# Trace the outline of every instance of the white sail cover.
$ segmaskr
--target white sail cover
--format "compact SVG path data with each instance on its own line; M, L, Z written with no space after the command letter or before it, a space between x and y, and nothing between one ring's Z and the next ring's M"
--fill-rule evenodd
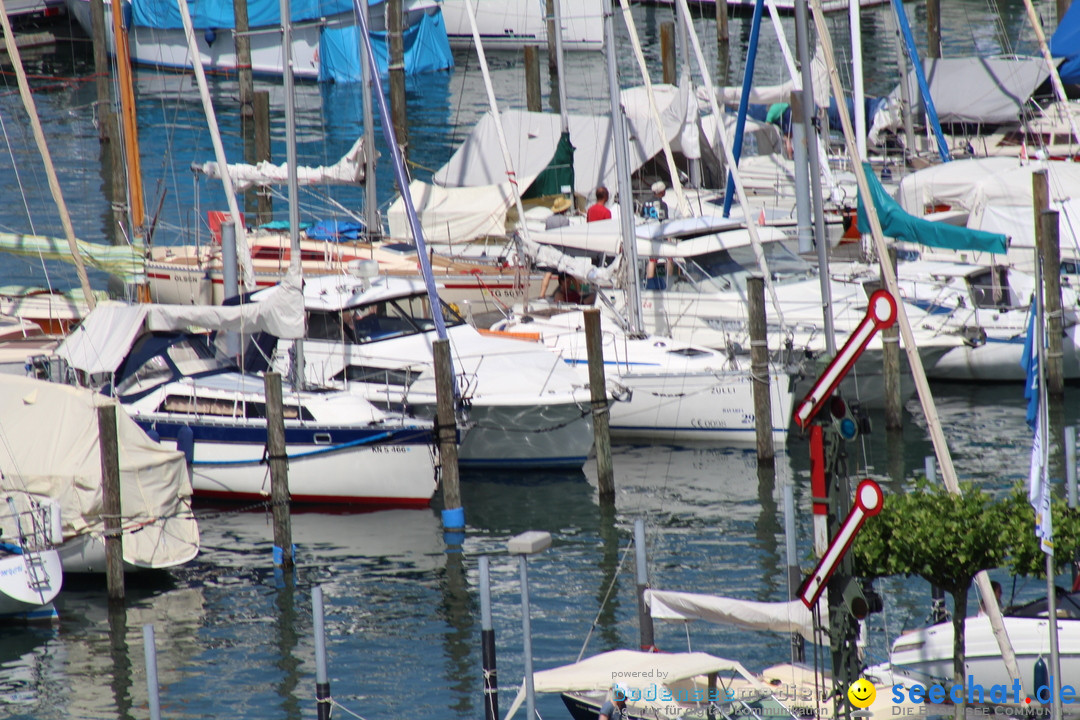
M266 332L282 339L295 339L304 337L305 323L304 302L298 274L289 272L280 284L266 290L263 301L232 306L175 305L145 303L129 304L118 302L99 303L80 325L67 336L55 352L73 368L91 374L114 373L130 350L133 342L145 331L185 330L189 328L247 333Z
M829 107L830 83L822 46L818 43L811 62L814 99L817 107ZM769 86L752 86L747 102L754 104L790 103L790 94L795 88L794 83L791 79L781 84ZM716 87L716 96L719 103L727 105L739 105L742 95L742 86ZM700 87L696 89L696 97L704 110L708 108L708 88Z
M445 187L416 180L409 183L411 197L427 242L448 243L470 240L487 236L504 236L507 231L507 211L514 202L511 185L507 182L476 187ZM400 196L392 204L386 214L391 237L414 242L404 202ZM524 188L534 180L535 176L523 177L519 187Z
M968 57L964 58L927 58L923 60L923 68L940 123L965 123L991 125L1019 122L1021 109L1050 74L1042 57ZM876 145L880 141L882 131L898 131L903 125L901 86L897 85L872 118L867 140ZM914 116L921 118L926 111L914 70L907 74L908 94L912 99Z
M657 682L656 678L663 678L663 685L713 673L734 674L755 685L761 685L740 663L699 652L673 653L654 653L630 650L616 650L603 653L569 665L534 672L534 690L538 693L551 693L575 691L608 690L616 680L625 681L631 688L636 686L634 678L641 678L640 682ZM525 693L523 686L505 716L507 720L514 715L524 699Z
M1043 170L1048 172L1051 209L1059 211L1059 232L1064 255L1075 259L1078 242L1076 227L1080 227L1080 166L1070 161L1043 161L1026 163L1015 157L991 157L958 160L930 167L905 176L894 195L902 208L910 214L920 217L937 207L947 206L954 211L967 211L965 225L969 228L1009 235L1011 248L1031 248L1035 247L1034 226L1032 219L1032 173Z
M297 166L297 177L299 185L330 184L362 184L365 178L366 156L363 137L360 137L346 154L335 164L328 166L309 167ZM282 185L288 183L288 164L274 165L266 160L255 165L240 163L228 165L228 172L236 191L241 192L257 186ZM221 179L220 164L212 161L193 165L194 169L212 179Z
M808 641L815 642L812 614L800 599L784 602L758 602L703 594L647 589L645 593L645 600L654 619L681 621L701 620L717 624L733 625L741 628L782 633L798 633Z
M88 533L102 538L104 531L101 463L98 436L97 407L116 402L91 390L0 373L0 483L4 489L21 490L53 498L61 504L64 542ZM167 449L152 441L121 408L116 411L121 491L124 563L145 568L164 568L184 563L195 557L199 549L199 531L189 503L192 491L183 453Z

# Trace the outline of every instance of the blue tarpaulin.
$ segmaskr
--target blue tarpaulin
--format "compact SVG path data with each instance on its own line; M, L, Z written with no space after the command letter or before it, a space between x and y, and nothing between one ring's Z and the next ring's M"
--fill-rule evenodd
M175 0L132 0L133 21L136 26L164 29L182 29L183 25L178 5ZM235 20L232 2L222 2L218 0L189 0L188 5L193 27L198 29L217 28L234 28ZM316 19L353 11L353 0L290 0L290 12L293 22ZM248 5L249 28L280 26L280 0L249 0ZM385 0L369 1L369 6L381 5Z
M454 64L442 13L428 14L404 32L405 74L410 75L450 69ZM349 27L323 29L320 43L320 81L349 82L362 82L362 68L359 52L358 28L354 25ZM383 32L370 32L378 74L386 77L388 70L388 57L387 34Z
M868 164L864 164L870 191L885 236L932 247L959 250L975 250L1004 255L1007 250L1007 239L1005 235L934 222L910 215L885 191ZM870 227L863 208L863 199L860 191L858 213L858 228L861 233L870 233Z
M1050 39L1049 46L1051 56L1055 58L1062 57L1066 59L1058 68L1062 82L1068 84L1080 84L1080 3L1072 3Z

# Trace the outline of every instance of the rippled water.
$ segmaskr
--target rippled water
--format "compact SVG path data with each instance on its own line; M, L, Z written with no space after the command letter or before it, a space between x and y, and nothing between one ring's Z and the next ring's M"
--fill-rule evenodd
M646 520L652 585L766 600L786 599L781 483L794 482L798 507L798 545L804 567L811 552L807 444L796 437L777 463L776 477L758 473L753 455L704 447L616 445L617 509L598 506L593 462L581 474L465 477L462 489L468 527L461 551L448 552L437 509L359 514L297 511L292 518L299 563L292 584L275 573L271 563L272 528L265 512L199 506L204 549L196 561L175 572L129 580L126 612L109 615L102 581L69 578L57 605L62 621L55 629L0 629L0 716L38 720L147 718L142 626L155 627L163 718L231 717L270 720L315 717L311 587L325 590L331 689L336 701L366 719L403 717L476 718L482 709L477 557L490 554L502 708L508 706L523 669L518 568L505 551L505 540L526 529L551 531L554 547L530 560L534 657L538 668L574 661L593 625L588 653L638 644L632 555L622 563L636 517ZM95 95L85 46L63 45L27 58L42 119L79 237L100 238L107 209L92 105ZM175 239L196 222L190 162L213 159L210 141L190 77L138 72L139 119L148 198L165 188L159 241ZM939 386L934 391L960 477L999 491L1027 475L1029 439L1019 387ZM417 176L441 164L487 105L474 60L459 52L455 72L409 80L410 123ZM5 76L8 92L0 97L0 117L11 152L0 159L0 181L7 202L0 209L0 230L62 235L35 150L23 121L12 77ZM358 87L304 85L298 89L298 138L302 163L335 161L361 131ZM1000 3L1010 23L1001 30L980 1L943 2L946 48L960 52L1016 49L1002 38L1031 43L1018 2ZM914 402L900 439L878 432L857 444L859 473L888 477L886 491L898 490L932 452ZM690 632L692 646L760 668L788 659L788 638L695 625ZM922 621L928 609L926 584L916 579L881 583L887 612L877 617L872 649L880 659L889 634ZM889 27L880 9L867 14L866 39L871 93L888 89L895 60ZM599 55L571 56L570 106L603 111L606 85ZM520 57L501 52L491 56L499 96L510 106L525 105ZM217 78L212 84L228 150L236 151L235 85ZM1 282L44 282L40 263L4 258ZM661 649L682 650L688 642L681 627L656 627ZM779 81L779 53L763 48L759 82ZM655 47L657 10L636 8L646 46ZM537 702L543 717L566 717L561 702L553 696ZM76 284L68 268L50 263L48 276L62 287ZM202 182L201 210L223 205L215 189ZM386 203L392 192L385 158L380 165L379 200ZM334 190L337 200L358 209L363 193ZM281 127L281 94L272 90L273 125ZM305 192L304 208L325 207L326 199ZM284 158L281 130L274 129L274 158ZM909 4L917 34L922 5ZM1041 582L1020 588L1028 596L1040 594ZM745 19L733 20L736 36L745 36ZM842 19L834 19L839 47L845 31ZM1076 425L1075 406L1060 422Z

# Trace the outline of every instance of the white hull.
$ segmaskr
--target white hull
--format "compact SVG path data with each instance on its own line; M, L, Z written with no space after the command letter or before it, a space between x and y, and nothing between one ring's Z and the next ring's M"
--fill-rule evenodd
M474 4L478 32L485 50L519 50L525 46L547 43L547 24L545 18L545 3L534 0L488 0ZM565 50L598 50L603 48L603 3L599 0L559 0L562 25L562 45ZM475 43L464 0L442 0L442 10L451 47L473 48Z
M63 574L59 553L55 550L48 550L0 557L0 621L20 620L25 621L51 620L57 616L51 602L60 592Z
M53 547L53 542L60 534L60 505L48 498L17 491L5 491L0 496L0 621L51 621L57 617L52 603L60 591L63 579L63 570L59 554Z
M131 60L135 64L168 69L192 69L186 38L182 29L160 29L135 26L129 29ZM294 75L300 79L317 80L319 76L319 57L320 35L324 27L343 27L355 24L350 14L342 14L317 21L294 23L291 28ZM209 72L236 73L239 66L235 52L234 34L231 28L207 29L195 28L194 33L202 66ZM280 26L271 28L252 28L249 36L252 72L257 75L281 76L283 67ZM68 11L88 35L91 35L90 0L66 0ZM414 2L405 15L405 28L418 21L432 4ZM111 3L105 2L106 39L109 55L115 55ZM374 33L385 29L382 14L384 3L372 6L371 29Z
M153 302L169 304L221 304L226 296L220 246L213 244L200 249L194 246L155 247L146 262L146 273ZM435 256L432 260L433 272L441 286L440 296L448 302L461 305L467 303L477 312L496 311L505 306L538 298L543 274L532 275L482 262L455 261ZM406 277L419 277L419 271L415 252L404 252L371 245L301 239L303 277L348 273L351 261L373 259L379 263L379 272ZM290 247L288 234L259 232L249 236L256 289L267 288L279 283L289 267Z
M890 657L892 664L924 680L928 676L951 684L953 675L953 631L951 622L925 628L903 635L895 641ZM969 675L988 692L993 684L1012 686L997 643L992 633L988 616L967 617L965 624L965 675ZM1040 656L1049 664L1050 654L1049 622L1047 618L1005 616L1004 621L1006 630L1013 645L1021 675L1027 688L1033 677L1035 663ZM1058 626L1062 681L1066 683L1080 676L1080 619L1058 619Z
M602 328L605 379L615 400L610 406L609 424L612 437L666 441L704 441L731 446L753 446L756 442L756 420L754 412L753 384L747 371L735 369L727 357L720 353L658 337L631 338L618 331L609 321ZM578 372L583 382L588 382L588 358L582 312L566 312L547 318L529 316L528 321L498 323L495 328L519 334L535 333L547 348L558 354ZM773 375L770 384L773 443L779 447L785 447L793 400L791 380L787 375Z

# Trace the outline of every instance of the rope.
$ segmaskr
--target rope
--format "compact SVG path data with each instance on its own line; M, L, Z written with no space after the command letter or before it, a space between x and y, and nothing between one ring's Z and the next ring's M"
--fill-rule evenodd
M599 608L597 614L591 624L578 656L576 662L580 662L584 654L593 633L599 621L600 616L607 604L614 588L615 582L618 578L630 550L633 546L632 540L626 547L610 583L606 591Z

